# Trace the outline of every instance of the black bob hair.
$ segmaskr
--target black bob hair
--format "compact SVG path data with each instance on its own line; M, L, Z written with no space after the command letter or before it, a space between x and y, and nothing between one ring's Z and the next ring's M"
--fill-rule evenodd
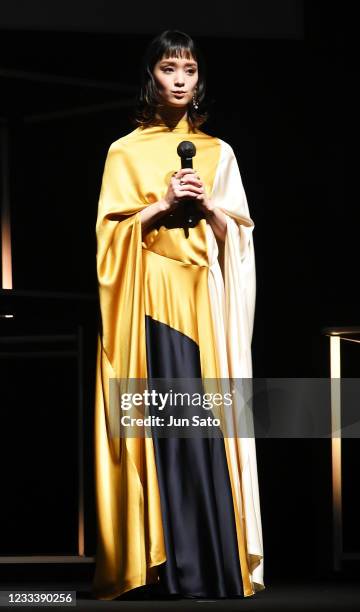
M204 108L204 101L206 88L205 77L205 63L201 52L191 37L185 33L177 30L166 30L154 38L150 43L147 48L143 58L141 70L141 86L136 101L135 113L133 119L133 123L144 128L155 124L155 114L160 101L157 86L153 74L153 70L156 63L164 57L179 57L192 58L198 63L198 80L196 88L196 99L198 106L196 110L191 101L188 105L187 112L190 128L193 130L205 122L208 118L208 113Z

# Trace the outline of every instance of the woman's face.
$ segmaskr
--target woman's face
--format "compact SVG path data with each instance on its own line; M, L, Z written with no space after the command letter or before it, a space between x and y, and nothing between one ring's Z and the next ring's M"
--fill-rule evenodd
M198 80L198 71L197 62L192 58L164 57L156 63L153 70L153 74L158 88L159 93L165 105L182 108L186 106L192 99Z

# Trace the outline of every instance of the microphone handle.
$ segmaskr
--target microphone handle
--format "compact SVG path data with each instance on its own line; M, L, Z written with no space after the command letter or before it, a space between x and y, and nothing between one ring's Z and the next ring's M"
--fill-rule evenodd
M190 200L184 200L184 206L187 208L184 208L184 212L187 218L187 224L191 227L196 217L197 209L193 201L189 199ZM181 168L193 168L193 157L181 157Z

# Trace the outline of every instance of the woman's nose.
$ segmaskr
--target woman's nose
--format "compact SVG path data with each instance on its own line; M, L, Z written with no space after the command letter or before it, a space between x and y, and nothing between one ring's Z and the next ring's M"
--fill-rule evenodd
M175 84L178 86L180 86L184 84L184 77L180 75L176 75L175 78Z

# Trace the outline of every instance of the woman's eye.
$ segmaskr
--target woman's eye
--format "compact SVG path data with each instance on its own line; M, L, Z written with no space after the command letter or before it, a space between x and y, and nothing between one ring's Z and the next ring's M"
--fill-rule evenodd
M167 72L174 70L170 67L166 67L162 69L165 73L169 73ZM196 72L195 71L194 69L190 69L186 71L188 74L192 75Z

